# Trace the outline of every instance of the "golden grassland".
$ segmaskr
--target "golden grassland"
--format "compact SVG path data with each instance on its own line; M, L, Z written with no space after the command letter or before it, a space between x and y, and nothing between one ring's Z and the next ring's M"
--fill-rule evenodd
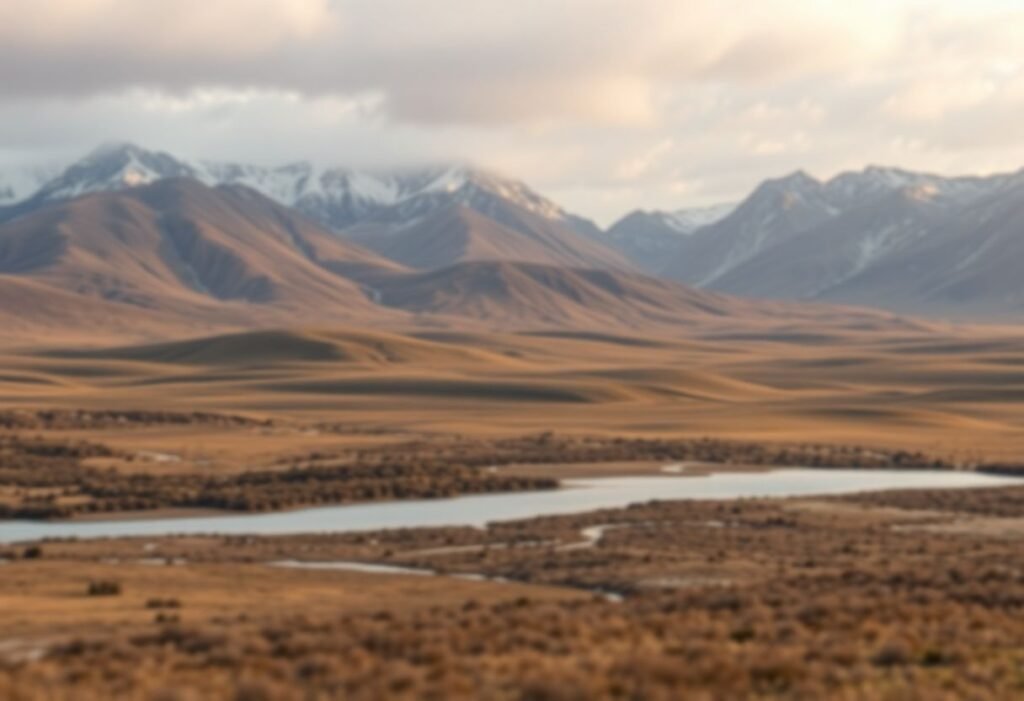
M829 442L929 450L967 462L1014 459L1024 451L1024 364L1024 333L995 327L890 330L787 331L777 325L760 331L724 326L694 328L686 337L617 335L579 332L374 332L340 329L248 333L156 345L70 351L27 346L5 350L0 361L0 406L221 412L278 421L274 427L184 426L125 432L114 426L91 429L88 437L116 448L176 454L186 459L225 466L248 464L292 448L312 449L450 434L504 436L551 430L567 434L679 437L710 436L762 441ZM308 426L322 421L347 431L319 431Z

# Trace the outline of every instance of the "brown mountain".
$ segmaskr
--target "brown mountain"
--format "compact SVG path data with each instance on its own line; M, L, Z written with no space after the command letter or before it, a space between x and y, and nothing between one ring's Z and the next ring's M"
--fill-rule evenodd
M538 215L512 203L494 197L486 214L463 204L447 205L421 217L408 218L404 212L387 213L343 231L344 237L393 261L421 270L437 269L468 261L497 260L626 271L636 270L622 255L578 232L567 223Z
M357 284L336 274L333 270L393 269L397 266L332 235L293 212L244 187L207 187L189 179L171 179L121 192L96 194L46 206L0 226L0 286L34 290L33 301L69 296L86 312L130 319L140 316L153 326L181 323L220 326L244 326L301 319L351 320L382 313ZM2 305L5 316L45 323L48 315L9 303Z
M320 326L336 323L395 328L408 326L543 329L658 329L669 333L694 324L711 324L725 329L819 319L834 312L779 303L746 301L625 270L597 269L617 262L600 248L581 247L566 233L539 225L527 211L516 227L459 206L419 220L418 231L401 236L404 261L427 270L413 270L325 230L299 214L250 189L237 186L208 187L189 179L164 179L149 185L51 203L0 226L0 321L9 339L21 336L60 339L163 339L236 330ZM885 315L847 312L850 323L891 324ZM508 261L510 255L537 260ZM458 263L437 268L453 257ZM537 225L526 234L525 224Z
M841 315L843 324L905 329L904 322L887 313L839 308L741 299L635 273L595 270L503 261L469 261L442 269L417 273L377 271L359 275L359 279L383 305L430 317L472 319L500 328L624 329L674 331L698 324L711 325L734 331L737 327L758 328L763 322L781 328L787 325L831 321Z

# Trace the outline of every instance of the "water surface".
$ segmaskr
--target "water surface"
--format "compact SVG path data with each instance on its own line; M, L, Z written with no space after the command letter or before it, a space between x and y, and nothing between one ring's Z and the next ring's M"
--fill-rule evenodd
M66 522L0 521L0 543L58 537L158 536L205 533L266 535L323 532L351 532L393 528L447 526L482 526L490 522L613 508L653 500L718 499L838 494L893 489L962 488L1024 484L1022 479L966 472L835 469L786 469L759 473L724 473L701 477L651 476L563 480L563 490L476 495L445 499L404 501L325 507L273 513L137 520Z

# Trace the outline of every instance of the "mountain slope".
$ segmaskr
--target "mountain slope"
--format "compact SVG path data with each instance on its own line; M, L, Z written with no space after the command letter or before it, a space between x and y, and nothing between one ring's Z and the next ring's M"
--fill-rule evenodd
M398 212L386 212L375 219L343 231L344 237L387 258L417 269L430 269L446 267L463 261L482 260L516 261L604 269L628 270L633 268L624 258L564 226L504 202L494 202L488 209L489 215L482 214L477 210L458 203L434 210L424 216L407 219Z
M566 242L564 231L544 228L546 220L516 208L501 214L508 227L465 206L454 206L421 220L436 223L435 231L420 230L411 240L426 243L427 260L409 261L426 267L461 258L456 265L416 272L338 237L251 189L238 186L208 187L190 178L171 178L114 192L102 192L44 205L0 226L0 323L21 333L43 328L45 336L88 337L89 332L111 337L162 339L230 330L350 323L379 326L416 324L448 328L485 327L545 329L659 329L668 332L699 322L716 321L730 326L796 317L802 312L762 303L746 302L629 272L569 266L591 242ZM540 262L494 261L493 256L534 254ZM543 262L563 255L558 266Z
M731 212L735 205L728 204L709 207L686 209L670 212L635 210L616 222L606 231L599 232L593 235L595 239L622 254L642 270L651 273L657 273L664 267L666 259L673 257L684 245L685 239L700 229L721 220Z
M785 299L818 299L838 286L853 282L857 277L884 259L912 246L939 224L946 210L918 190L910 188L883 195L869 203L840 214L765 250L758 256L727 271L706 287L751 297Z
M54 177L45 179L38 173L28 180L25 173L0 174L0 204L7 212L0 212L0 220L19 215L45 203L72 198L89 193L117 191L170 178L188 177L210 185L241 185L257 191L279 203L293 208L327 228L337 232L369 219L409 221L459 204L507 225L520 211L580 234L596 234L599 229L588 220L569 213L520 182L471 167L455 165L385 170L361 170L341 167L319 168L305 161L279 167L208 161L189 161L126 143L102 145Z
M416 273L370 271L360 276L360 282L374 290L379 303L416 314L422 319L474 319L496 328L586 329L592 331L624 330L672 333L698 325L729 331L773 328L778 332L793 325L843 324L860 328L906 329L914 326L885 313L741 299L635 273L579 269L509 261L469 261L447 268Z
M743 296L866 304L896 311L956 316L1004 317L1019 311L1024 300L1024 286L1017 286L1006 266L1014 267L1015 242L1024 224L1019 202L1024 184L1024 172L984 177L949 178L889 168L870 167L860 172L843 173L823 183L801 173L764 183L730 215L681 242L677 255L663 270L666 276L710 289Z
M261 192L272 199L292 207L332 230L339 231L369 220L406 222L458 204L486 216L502 217L502 207L518 209L581 233L592 233L598 229L593 223L569 213L520 182L495 175L479 169L458 165L387 170L359 170L348 168L319 169L304 161L279 168L262 168L257 166L203 162L196 166L196 177L210 184L241 184Z
M763 251L823 222L836 213L836 209L824 195L821 183L801 171L783 178L766 181L730 214L716 223L701 229L690 238L676 256L668 261L661 272L667 277L699 285L708 285L733 268L755 257Z
M381 303L413 312L468 317L518 326L549 326L573 328L666 326L685 324L696 316L727 316L733 309L729 298L636 274L560 267L531 263L500 261L468 261L447 268L420 273L379 276L370 284L380 292Z
M331 271L331 266L394 269L395 265L339 240L298 215L245 188L209 188L189 179L170 179L120 192L96 194L48 205L0 226L0 274L75 295L80 300L106 304L108 309L142 311L156 319L249 325L264 320L321 316L337 319L355 318L376 310L359 286Z
M911 245L880 261L860 276L829 289L819 296L824 300L841 299L845 301L890 307L897 310L940 315L1003 318L1018 318L1024 310L1024 285L1021 281L1019 261L1024 260L1024 184L989 196L953 214L946 215Z

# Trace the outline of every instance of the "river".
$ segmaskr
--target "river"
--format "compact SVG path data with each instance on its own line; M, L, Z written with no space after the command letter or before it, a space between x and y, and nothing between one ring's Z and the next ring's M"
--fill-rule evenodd
M723 473L706 476L646 476L563 480L562 490L489 494L430 500L401 501L335 506L271 513L134 520L41 522L37 521L0 521L0 543L52 538L78 537L161 536L180 534L241 534L266 535L323 532L349 532L396 528L451 526L482 526L486 523L619 507L652 500L715 499L824 495L895 489L966 488L1024 484L1021 479L968 472L914 470L812 469L795 468L753 473Z

